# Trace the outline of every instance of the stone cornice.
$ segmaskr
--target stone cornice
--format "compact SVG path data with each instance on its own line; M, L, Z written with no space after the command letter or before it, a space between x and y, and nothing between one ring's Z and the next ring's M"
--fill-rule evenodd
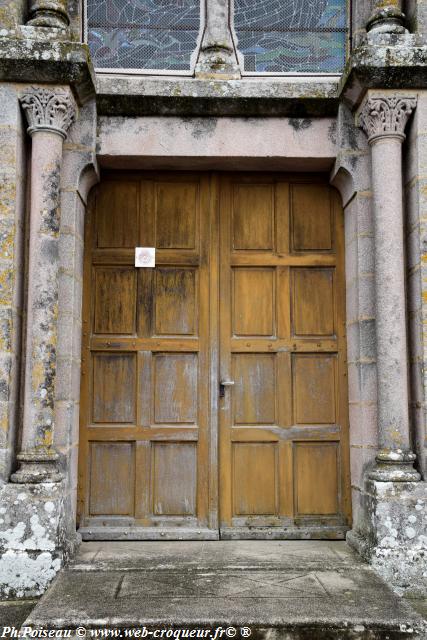
M339 105L337 89L338 81L334 78L269 78L267 82L262 79L246 78L239 80L211 80L190 78L144 77L99 74L97 78L97 106L99 115L119 116L168 115L201 117L206 116L233 116L237 117L280 116L298 118L329 117L337 114Z
M75 119L76 111L75 102L68 91L56 91L44 88L33 88L20 97L20 101L27 118L28 125L28 133L31 135L38 131L50 131L59 134L65 139L69 128Z
M377 97L368 97L364 103L359 113L358 123L368 137L370 143L381 137L388 136L398 136L403 140L405 136L404 131L408 120L411 114L416 107L417 101L416 97L412 97L397 95L388 95Z
M362 101L368 89L386 89L390 90L427 88L427 45L419 41L418 37L411 34L377 34L374 38L367 34L365 41L360 43L353 51L348 61L340 83L339 92L341 98L353 109L358 107Z
M0 36L0 81L32 83L47 83L69 85L72 89L79 103L83 104L95 96L95 75L90 58L88 45L60 40L54 41L13 37ZM32 33L37 30L35 28L31 28ZM43 32L43 27L37 29Z

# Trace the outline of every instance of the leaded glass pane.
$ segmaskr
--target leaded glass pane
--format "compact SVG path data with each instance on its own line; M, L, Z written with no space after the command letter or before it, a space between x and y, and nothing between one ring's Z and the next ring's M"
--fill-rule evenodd
M244 55L244 72L269 72L273 73L290 72L324 72L332 73L342 71L344 65L347 39L346 28L347 23L346 0L234 0L235 10L234 23L240 52Z
M87 0L87 37L95 67L100 68L142 69L181 71L190 70L191 53L196 49L200 26L200 0Z

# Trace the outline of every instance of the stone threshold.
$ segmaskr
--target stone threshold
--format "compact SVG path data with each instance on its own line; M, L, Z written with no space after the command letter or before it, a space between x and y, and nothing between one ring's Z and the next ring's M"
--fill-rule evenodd
M78 556L68 569L62 570L24 624L55 629L142 629L212 629L233 627L236 638L245 637L248 628L253 638L309 639L364 640L425 640L427 627L423 618L398 596L343 542L319 541L208 541L204 542L89 542L82 544Z

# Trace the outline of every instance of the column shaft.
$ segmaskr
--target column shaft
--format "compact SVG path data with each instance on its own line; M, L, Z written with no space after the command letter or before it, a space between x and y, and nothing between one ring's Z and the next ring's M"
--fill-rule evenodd
M381 449L409 448L408 366L404 268L404 250L401 163L401 137L385 136L377 139L372 145L372 170L375 216L375 271L377 348L379 444Z
M23 419L21 441L21 451L18 456L21 468L11 477L12 481L21 483L51 481L59 481L61 477L56 468L57 455L53 449L54 412L56 365L56 336L58 293L58 254L60 219L60 183L63 143L68 129L74 117L74 104L69 93L55 92L45 89L34 89L21 99L29 124L28 131L32 137L31 174L31 198L29 222L28 271L28 287L26 313L23 403Z
M404 131L407 121L416 105L415 98L393 96L368 99L361 110L360 124L368 135L372 153L372 186L374 199L376 316L378 416L378 431L379 451L377 457L377 467L369 474L372 479L382 481L413 481L419 479L419 475L413 467L415 456L411 450L408 390L408 352L407 337L404 234L402 177L402 143L405 138Z

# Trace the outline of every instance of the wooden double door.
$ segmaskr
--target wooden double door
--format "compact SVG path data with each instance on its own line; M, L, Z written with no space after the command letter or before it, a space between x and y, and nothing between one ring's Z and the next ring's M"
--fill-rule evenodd
M175 173L107 174L92 195L86 223L79 482L79 523L84 538L123 539L166 539L343 537L350 519L344 300L343 216L337 195L321 177L251 174ZM156 267L135 268L135 247L156 247Z

